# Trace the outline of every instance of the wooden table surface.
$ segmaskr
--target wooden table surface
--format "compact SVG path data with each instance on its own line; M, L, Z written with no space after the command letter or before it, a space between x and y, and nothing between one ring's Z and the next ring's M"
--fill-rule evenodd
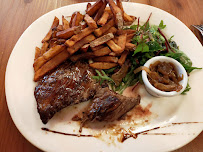
M10 116L6 102L4 82L5 82L5 73L7 62L9 58L11 52L17 41L21 35L31 23L44 14L59 7L76 3L83 2L92 1L90 0L17 0L0 0L0 59L0 117L0 151L5 152L5 151L14 152L36 152L40 151L40 150L28 142L20 133L15 126ZM157 7L166 11L170 13L178 18L190 28L200 41L203 45L203 38L198 31L191 27L192 24L203 24L203 17L202 13L203 7L203 0L130 0L133 2L141 3L151 5ZM175 151L178 152L194 152L203 151L203 132L197 138L187 145Z

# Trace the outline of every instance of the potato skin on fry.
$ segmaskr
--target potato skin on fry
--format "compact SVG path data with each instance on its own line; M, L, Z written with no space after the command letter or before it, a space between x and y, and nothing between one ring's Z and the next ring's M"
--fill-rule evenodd
M114 67L118 65L115 63L101 62L95 62L88 65L91 65L89 66L95 69L109 69Z

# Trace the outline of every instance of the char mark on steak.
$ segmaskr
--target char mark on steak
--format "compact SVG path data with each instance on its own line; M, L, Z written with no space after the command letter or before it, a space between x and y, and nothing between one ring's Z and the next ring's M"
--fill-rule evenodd
M98 84L94 83L96 82L92 79L93 74L92 69L89 68L88 64L84 63L78 62L75 64L71 64L67 62L66 62L51 73L45 76L39 81L38 80L38 84L35 88L34 94L37 102L37 106L38 112L43 123L45 124L53 117L55 113L68 106L71 105L77 104L90 99L94 97Z
M81 126L79 131L81 132L82 130L82 128L87 121L111 121L117 120L133 108L140 103L141 96L140 98L139 94L137 98L126 97L109 90L109 88L99 88L97 91L96 95L95 95L93 100L88 108L83 114L81 121Z

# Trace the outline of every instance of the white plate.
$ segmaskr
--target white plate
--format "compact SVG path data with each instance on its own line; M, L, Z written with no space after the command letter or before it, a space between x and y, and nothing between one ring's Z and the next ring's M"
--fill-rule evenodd
M87 138L67 136L45 132L40 129L44 126L38 115L34 93L35 84L33 81L34 72L32 67L34 58L35 46L41 46L41 41L49 29L55 15L56 16L61 19L62 15L70 15L75 11L79 11L84 12L87 3L80 3L59 8L44 15L31 24L22 35L15 46L10 57L7 67L5 84L6 90L6 96L9 109L12 118L15 124L24 137L37 147L45 151L90 151L88 152L102 151L168 151L176 149L186 144L192 140L201 132L203 127L202 123L192 124L176 125L158 130L153 131L156 132L171 132L176 134L170 136L156 135L149 135L147 136L141 135L136 139L129 139L122 143L111 144L109 145L105 142L96 138ZM203 101L202 103L203 70L193 71L190 77L190 84L192 88L190 92L185 96L180 96L169 98L153 98L147 95L146 97L142 98L142 104L153 102L151 111L159 116L150 123L150 124L144 127L140 127L137 131L139 131L174 122L203 122ZM174 39L183 51L191 58L194 66L202 67L203 63L203 49L201 44L189 29L178 19L164 11L154 7L146 5L134 3L124 3L124 7L127 13L141 18L142 22L146 21L150 13L152 12L152 16L150 20L150 24L159 24L162 19L167 26L163 33L169 36L175 35ZM78 130L78 126L74 123L68 124L59 112L55 118L48 123L46 127L63 132L68 132L72 129Z

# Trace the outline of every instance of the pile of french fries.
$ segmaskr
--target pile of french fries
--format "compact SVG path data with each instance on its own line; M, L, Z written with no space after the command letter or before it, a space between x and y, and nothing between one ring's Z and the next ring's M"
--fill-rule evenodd
M66 18L62 15L62 25L59 24L59 19L55 17L52 25L49 31L42 41L42 48L36 47L34 64L33 65L35 73L34 76L34 81L37 81L50 71L69 58L73 62L84 59L90 59L89 66L96 69L109 69L116 66L120 65L121 66L125 61L130 50L134 50L136 46L130 42L134 36L135 30L130 29L124 30L123 26L130 25L135 21L136 17L128 15L124 11L121 0L116 0L116 4L113 0L97 0L94 4L88 3L87 6L85 15L83 15L79 12L74 12L71 17L70 21L66 20ZM109 7L106 5L109 4Z

